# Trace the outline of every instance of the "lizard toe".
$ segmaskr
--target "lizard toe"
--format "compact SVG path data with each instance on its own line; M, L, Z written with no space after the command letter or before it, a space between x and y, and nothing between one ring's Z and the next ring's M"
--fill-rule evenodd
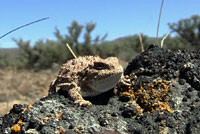
M83 100L76 100L75 103L79 104L79 106L87 107L92 105L93 104L89 101Z

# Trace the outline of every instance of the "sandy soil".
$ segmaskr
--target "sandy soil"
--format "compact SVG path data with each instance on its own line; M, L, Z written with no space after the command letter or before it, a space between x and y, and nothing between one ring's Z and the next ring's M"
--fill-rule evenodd
M5 70L0 70L0 116L2 116L7 113L8 113L11 108L12 108L13 104L30 104L34 102L36 100L42 97L47 95L50 82L55 78L58 72L58 71L52 72L54 71L48 70L44 70L39 72L35 72L26 70L22 70L9 69Z

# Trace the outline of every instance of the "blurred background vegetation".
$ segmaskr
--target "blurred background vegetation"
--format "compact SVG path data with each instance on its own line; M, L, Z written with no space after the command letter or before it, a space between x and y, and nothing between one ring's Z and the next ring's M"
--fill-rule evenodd
M85 25L80 24L76 21L73 21L66 31L69 34L61 35L60 31L56 27L54 34L57 40L39 40L32 46L30 45L30 41L26 41L22 39L17 39L13 38L13 41L17 44L18 48L0 49L0 68L3 69L9 67L14 67L18 69L31 69L37 71L44 69L50 69L54 67L54 65L60 65L64 63L73 57L67 48L65 43L68 43L71 47L77 56L88 55L98 55L104 58L110 56L115 56L124 61L128 62L141 52L140 44L139 35L135 35L124 37L119 38L111 41L106 41L107 34L101 36L99 35L93 38L91 36L91 31L95 30L96 24L92 22L90 22ZM183 19L177 22L168 24L171 34L166 39L164 43L164 48L169 49L185 49L196 50L200 48L200 16L194 15L189 18ZM155 38L142 35L143 44L145 49L147 49L149 44L155 44ZM80 37L82 35L84 36L84 40L80 42ZM159 43L163 37L161 37Z

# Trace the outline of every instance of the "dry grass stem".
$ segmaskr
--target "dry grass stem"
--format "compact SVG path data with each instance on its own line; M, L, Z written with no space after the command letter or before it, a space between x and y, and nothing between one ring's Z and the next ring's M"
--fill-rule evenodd
M158 44L158 37L159 29L160 21L162 13L163 6L164 4L164 0L162 0L161 7L160 9L158 22L157 26L156 39L156 44Z
M66 43L66 45L69 50L73 56L74 58L78 58L77 57L69 45Z
M140 32L139 36L141 49L141 52L144 52L144 50L142 38L142 34Z
M163 48L164 42L164 41L168 36L170 33L169 31L163 38L161 41L161 48Z

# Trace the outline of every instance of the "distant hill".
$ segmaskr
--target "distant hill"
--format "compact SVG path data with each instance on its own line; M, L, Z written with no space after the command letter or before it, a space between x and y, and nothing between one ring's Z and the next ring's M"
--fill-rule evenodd
M19 49L17 48L0 48L0 56L8 55L12 57L13 57L19 54Z

